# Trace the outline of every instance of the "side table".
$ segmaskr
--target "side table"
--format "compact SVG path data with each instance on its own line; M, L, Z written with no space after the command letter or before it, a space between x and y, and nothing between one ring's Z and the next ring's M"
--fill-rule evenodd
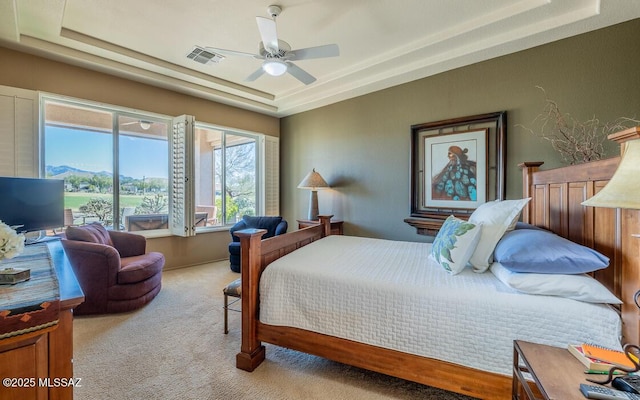
M84 295L62 246L59 240L46 242L58 281L60 311L57 325L38 329L18 335L7 337L0 340L0 376L4 378L16 378L28 383L24 386L8 387L0 387L0 395L1 399L48 400L72 400L74 387L65 385L55 385L53 380L62 378L69 382L69 378L73 378L73 383L78 383L73 368L73 309L84 301ZM45 386L38 383L47 379Z
M331 235L343 235L343 220L330 220L331 230ZM298 229L302 229L313 225L317 225L320 221L308 220L302 220L297 220L298 224Z
M579 389L579 383L594 384L585 380L590 376L584 373L584 366L566 349L516 340L514 344L512 400L532 400L536 399L555 400L586 400ZM526 380L525 373L534 383Z

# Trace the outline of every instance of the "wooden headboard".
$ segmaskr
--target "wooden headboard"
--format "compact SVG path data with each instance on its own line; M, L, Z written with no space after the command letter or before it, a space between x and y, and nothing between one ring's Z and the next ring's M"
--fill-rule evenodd
M640 343L640 312L634 302L634 295L640 288L640 271L638 266L640 239L631 236L640 232L640 211L603 208L585 207L580 204L592 196L604 187L616 170L620 157L544 171L538 170L542 162L528 162L520 164L523 174L523 197L533 197L529 205L523 212L523 221L538 226L546 228L568 239L595 249L610 258L610 267L596 272L592 275L607 287L624 302L621 308L623 324L623 343Z

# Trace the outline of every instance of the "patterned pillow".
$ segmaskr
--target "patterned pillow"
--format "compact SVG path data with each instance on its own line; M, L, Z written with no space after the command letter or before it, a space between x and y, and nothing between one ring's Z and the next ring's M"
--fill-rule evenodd
M438 233L432 245L431 253L431 257L446 270L453 275L460 273L465 268L479 241L482 226L470 223L451 215L445 221Z

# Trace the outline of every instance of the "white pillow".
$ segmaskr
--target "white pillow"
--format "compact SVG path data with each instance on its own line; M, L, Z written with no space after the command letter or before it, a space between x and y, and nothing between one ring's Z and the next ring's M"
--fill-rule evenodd
M529 202L531 198L515 200L491 201L480 205L470 216L469 221L474 224L483 226L480 239L475 251L470 260L475 272L485 272L492 261L492 254L498 242L507 230L513 230L524 206Z
M585 302L593 303L622 304L622 301L617 298L605 287L599 282L590 276L585 274L573 274L569 275L559 274L522 273L510 271L496 261L491 265L490 270L501 282L510 287L521 292L537 295L546 295L563 297Z
M455 217L452 215L446 219L433 242L431 252L431 257L448 272L454 275L460 273L466 266L479 241L482 226L473 224Z

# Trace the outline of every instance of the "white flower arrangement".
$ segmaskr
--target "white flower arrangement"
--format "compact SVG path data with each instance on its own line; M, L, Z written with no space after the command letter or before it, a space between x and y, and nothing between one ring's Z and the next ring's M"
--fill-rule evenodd
M5 259L3 258L10 259L16 257L24 251L25 236L23 234L19 234L8 225L0 221L0 260Z

